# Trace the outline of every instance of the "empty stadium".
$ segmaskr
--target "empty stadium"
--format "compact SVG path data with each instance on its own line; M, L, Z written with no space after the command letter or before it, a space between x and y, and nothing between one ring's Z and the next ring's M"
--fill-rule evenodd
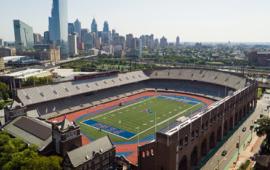
M218 132L215 132L215 141L223 137L218 137L218 133L223 135L228 129L233 128L234 124L239 120L242 114L255 105L255 101L256 84L240 76L219 71L209 70L180 68L182 69L172 69L148 71L139 71L120 74L116 73L111 73L92 78L43 86L21 89L17 90L17 99L26 107L28 112L35 112L42 118L52 121L62 120L65 115L70 120L75 121L81 126L81 130L86 140L94 140L105 135L109 135L116 146L119 155L123 155L134 164L139 163L143 169L150 168L146 165L154 160L159 160L162 158L157 156L165 148L159 148L155 146L159 142L161 147L165 138L168 138L170 145L169 149L178 146L180 139L175 139L174 134L181 133L187 143L191 142L191 138L186 139L186 136L194 136L193 130L189 129L182 132L183 127L189 127L194 121L201 126L203 117L207 116L204 121L208 121L203 125L208 127L212 118L209 114L209 110L217 108L221 105L225 107L227 100L231 101L225 109L223 110L227 112L235 106L241 100L237 98L239 95L243 101L243 105L239 105L241 113L230 112L233 116L229 115L228 118L224 115L226 120L222 120L222 129ZM187 157L187 163L189 160L187 152L193 152L183 149L177 158L169 159L173 162L161 162L155 167L167 169L179 169L183 155ZM168 150L165 155L169 157L177 153ZM137 144L142 145L139 150L139 155L137 155ZM186 165L183 164L184 169L190 169L190 164ZM201 157L197 155L195 165ZM243 95L250 96L243 99ZM144 156L149 152L151 156ZM164 168L162 164L170 166ZM203 137L208 132L198 137ZM199 127L195 123L193 127ZM216 142L210 145L212 148ZM224 111L219 109L220 114ZM187 135L187 131L191 133Z

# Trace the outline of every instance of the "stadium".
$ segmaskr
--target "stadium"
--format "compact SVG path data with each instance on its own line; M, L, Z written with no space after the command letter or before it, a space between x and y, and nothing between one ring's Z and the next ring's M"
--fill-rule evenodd
M108 135L116 147L117 155L125 157L130 163L138 165L139 169L153 169L153 161L156 169L190 169L198 164L201 159L223 138L229 130L234 128L240 120L252 110L256 105L257 84L239 75L215 70L188 68L179 68L177 69L166 69L120 73L113 72L78 78L77 80L42 86L21 89L17 89L17 98L29 112L38 114L40 118L53 122L62 120L66 118L71 121L75 121L80 126L84 144L88 143L106 135Z

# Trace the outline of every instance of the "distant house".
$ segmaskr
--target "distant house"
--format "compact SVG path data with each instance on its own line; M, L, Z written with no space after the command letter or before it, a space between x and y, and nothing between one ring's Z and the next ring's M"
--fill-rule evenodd
M115 148L108 136L105 136L91 143L78 148L73 150L69 152L67 152L67 154L64 158L63 162L63 166L64 170L108 170L113 169L115 158L115 152L116 154Z

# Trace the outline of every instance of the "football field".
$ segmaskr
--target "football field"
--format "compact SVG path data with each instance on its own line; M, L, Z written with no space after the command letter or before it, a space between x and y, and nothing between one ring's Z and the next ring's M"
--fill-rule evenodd
M186 116L203 107L205 105L199 101L192 98L180 96L169 96L163 95L161 96L157 96L147 97L135 102L131 103L124 103L111 110L103 112L93 117L87 117L80 121L81 126L84 133L85 134L92 138L97 138L106 135L110 135L113 141L133 141L138 139L136 138L143 138L155 133L155 130L159 130L166 127L171 123L172 123L178 118L182 116Z

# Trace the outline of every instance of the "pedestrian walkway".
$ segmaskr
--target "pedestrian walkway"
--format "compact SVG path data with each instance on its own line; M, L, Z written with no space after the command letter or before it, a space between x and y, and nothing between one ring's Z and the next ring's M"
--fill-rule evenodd
M247 140L243 147L240 151L239 157L235 161L231 162L234 164L230 165L229 164L229 169L232 170L236 170L244 163L248 160L251 160L250 167L255 163L249 158L251 157L258 152L262 143L265 138L266 137L258 137L255 133L252 137L252 140L250 139Z

